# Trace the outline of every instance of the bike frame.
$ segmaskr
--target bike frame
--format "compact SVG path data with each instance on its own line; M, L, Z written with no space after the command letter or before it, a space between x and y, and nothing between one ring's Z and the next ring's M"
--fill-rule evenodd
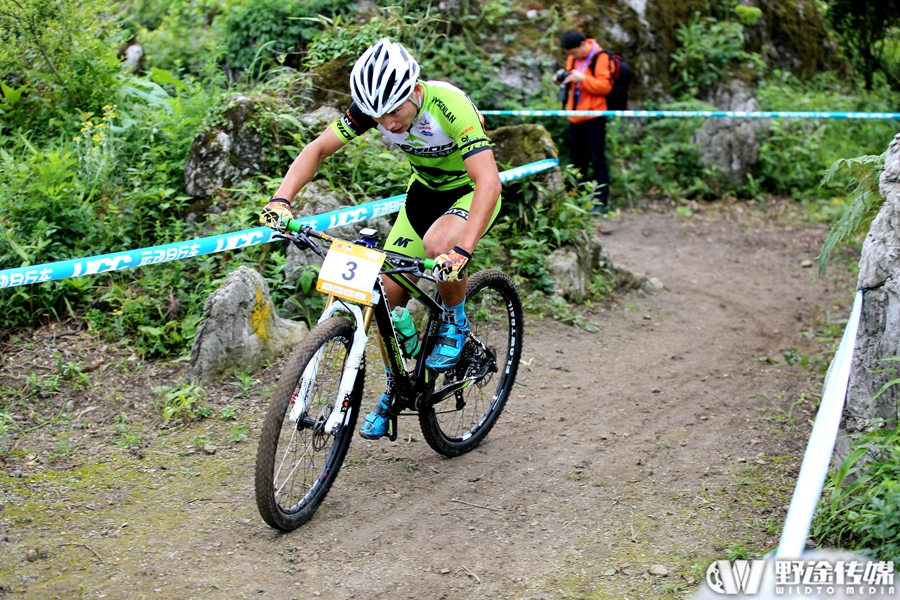
M418 360L411 374L408 369L400 348L382 278L389 277L415 299L425 306L429 313L419 357L428 356L436 342L444 308L403 273L422 273L425 261L382 250L386 256L380 277L376 280L373 305L362 309L357 304L329 295L326 307L318 322L331 318L341 310L351 314L356 326L332 412L324 426L324 431L333 434L348 423L351 409L349 399L360 371L363 367L365 346L368 342L367 327L374 315L386 357L394 378L393 393L389 400L390 415L389 438L395 441L397 433L396 418L403 409L417 411L428 403L433 404L466 387L484 375L492 365L486 363L478 374L450 383L435 391L434 386L436 373L426 368L424 360ZM306 366L290 415L290 420L295 422L307 411L321 358L320 354ZM335 238L309 230L308 234L333 243ZM289 237L295 244L299 245L297 238ZM482 343L472 336L476 343Z

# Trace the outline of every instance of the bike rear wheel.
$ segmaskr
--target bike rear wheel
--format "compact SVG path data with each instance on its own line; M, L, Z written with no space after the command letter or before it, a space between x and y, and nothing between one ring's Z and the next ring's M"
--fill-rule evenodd
M460 360L455 368L438 377L437 388L464 379L492 364L493 368L473 383L430 406L421 407L419 414L420 424L425 440L438 453L451 457L460 455L473 449L485 438L501 414L514 383L522 348L523 315L520 297L513 281L505 274L496 270L483 270L468 278L466 302L466 312L471 324L471 336L467 340Z
M258 509L265 522L275 529L291 532L311 517L324 499L337 476L348 450L359 412L364 382L364 366L360 369L349 402L350 418L336 435L325 433L324 427L337 399L340 381L353 338L354 325L346 318L330 318L314 327L296 349L286 365L272 398L263 425L257 454L255 476L255 492ZM307 410L293 423L288 416L300 391L301 382L308 364L314 364L317 359L318 363Z

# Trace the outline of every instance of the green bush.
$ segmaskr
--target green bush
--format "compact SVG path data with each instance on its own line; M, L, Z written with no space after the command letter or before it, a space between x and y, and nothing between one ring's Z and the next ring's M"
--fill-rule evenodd
M738 22L721 21L695 13L694 17L687 23L679 25L675 34L678 44L677 50L672 54L670 68L676 75L673 81L673 91L684 96L696 97L699 90L708 89L720 81L742 63L746 64L750 70L758 75L764 70L765 64L759 54L747 52L743 48L744 43L743 26Z
M377 16L360 26L344 22L341 18L331 19L324 17L308 20L322 26L323 30L316 34L308 49L304 62L307 67L314 68L336 59L343 58L354 61L369 47L385 36L402 42L403 23L402 19L395 18L383 19Z
M500 82L499 67L506 59L503 54L471 51L465 38L449 38L435 45L427 55L422 58L423 76L432 79L447 81L465 91L477 106L484 108L490 105L490 99L498 97L504 92L504 85Z
M164 418L167 423L174 420L180 420L186 422L196 419L202 419L211 415L213 411L211 407L203 401L207 396L207 392L200 386L195 384L183 384L179 385L156 387L153 391L157 398L154 403L156 407L161 409Z
M143 47L145 67L168 70L184 76L189 74L198 77L208 76L212 65L217 66L224 51L221 13L227 12L227 2L216 0L171 0L163 2L133 2L131 18L125 25Z
M279 64L278 56L298 52L311 42L318 32L313 22L307 19L321 14L328 17L348 12L351 3L347 0L244 0L226 16L223 24L225 52L224 63L228 68L253 71L252 75L260 74L266 69Z
M837 470L829 472L824 491L811 527L811 536L822 545L862 551L880 560L900 561L900 429L874 424L876 428L862 436L852 444L850 454ZM848 476L852 476L852 482L848 483ZM863 456L868 460L862 463Z
M900 27L893 27L886 32L885 37L878 45L878 49L880 56L880 69L884 76L885 83L895 90L900 90Z
M110 103L119 68L117 49L124 39L117 22L103 16L109 5L99 0L0 0L0 80L5 83L3 108L0 112L0 130L22 127L28 130L32 138L45 136L73 111L98 112L101 106ZM15 103L10 102L12 93L22 95Z
M715 179L712 168L701 166L699 148L691 140L703 124L703 119L651 119L642 123L632 120L615 120L609 121L608 132L608 157L611 167L611 194L614 199L620 198L632 204L645 196L659 196L672 199L691 198L711 199L723 191L711 188ZM711 110L710 106L697 102L680 102L655 107L652 103L648 103L648 109L677 110Z
M174 86L171 95L155 82L135 77L117 90L118 105L107 105L98 116L84 115L76 135L65 134L39 148L21 137L0 150L0 269L44 263L166 243L185 238L184 209L189 198L184 191L184 163L195 133L214 97L198 87ZM18 288L0 298L4 329L26 325L44 314L58 316L72 313L77 306L104 285L101 278L80 278L47 284Z
M762 189L771 193L801 200L820 197L822 193L819 184L827 169L839 159L863 155L880 155L887 147L896 132L896 125L892 121L799 119L795 120L772 120L767 132L763 134L756 177ZM787 73L776 71L767 81L760 82L756 93L762 111L866 111L889 112L897 108L891 103L892 92L884 87L869 92L848 90L833 76L826 75L803 81Z
M162 267L148 268L124 275L110 275L99 299L84 317L93 331L104 334L110 342L124 342L145 356L155 357L181 354L189 348L201 316L204 303L210 291L214 289L212 262L206 259L197 264L175 261Z

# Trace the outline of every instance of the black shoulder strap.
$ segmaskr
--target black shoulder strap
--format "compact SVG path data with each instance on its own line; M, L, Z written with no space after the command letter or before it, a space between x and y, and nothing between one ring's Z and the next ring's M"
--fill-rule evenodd
M611 79L615 80L618 74L613 72L614 68L613 54L611 51L604 49L600 49L594 56L589 64L589 69L592 75L595 75L595 69L597 60L601 54L607 54Z

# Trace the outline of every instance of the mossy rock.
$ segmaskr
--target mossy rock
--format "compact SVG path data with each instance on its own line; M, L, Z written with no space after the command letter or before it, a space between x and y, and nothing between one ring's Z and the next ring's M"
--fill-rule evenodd
M313 109L326 105L339 108L343 110L350 106L352 100L350 95L349 78L355 60L345 58L338 58L325 63L311 70L310 75L312 83Z
M204 198L228 195L223 190L238 186L243 180L259 174L281 176L288 166L287 160L280 155L282 144L297 142L289 135L297 129L278 115L298 112L295 106L298 96L274 90L262 90L268 92L232 96L210 110L204 127L195 136L185 166L185 178L188 195Z
M804 77L810 77L825 70L843 68L844 63L837 44L829 36L824 19L813 0L773 0L758 3L763 15L758 26L765 27L771 44L771 49L761 48L764 53L764 57L769 66L784 69Z
M215 109L214 116L209 119L211 124L196 135L185 165L185 177L188 194L197 197L214 196L218 190L236 185L245 173L257 173L263 171L265 163L264 136L259 126L260 105L270 100L256 96L232 96L223 105Z
M500 127L487 132L488 137L491 141L495 159L500 166L512 168L550 158L558 158L558 151L550 135L543 126L535 124L522 124L518 125Z
M681 24L688 23L696 12L705 17L734 20L738 18L729 3L711 3L706 0L674 0L646 3L641 12L641 3L628 3L623 0L564 0L560 2L545 0L531 0L527 5L543 9L550 9L568 17L559 29L579 28L606 48L621 53L632 69L630 99L639 104L645 97L669 94L672 86L671 56L678 48L676 32ZM761 53L769 68L778 68L806 78L828 69L844 69L844 62L836 43L829 38L823 17L813 0L750 0L745 3L760 9L762 16L754 25L745 25L746 50ZM732 76L753 85L759 75L747 69L745 65L736 65ZM565 56L556 43L550 50L560 64L564 64Z

